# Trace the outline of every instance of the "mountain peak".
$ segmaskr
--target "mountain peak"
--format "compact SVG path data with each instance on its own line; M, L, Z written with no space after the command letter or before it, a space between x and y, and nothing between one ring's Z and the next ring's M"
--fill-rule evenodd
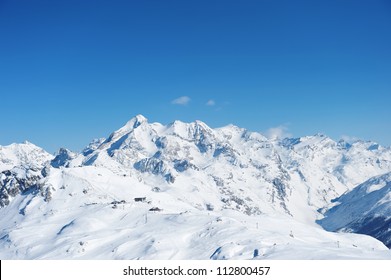
M138 114L140 115L137 115L131 119L122 127L110 135L106 142L110 142L119 138L126 134L130 133L131 132L143 124L148 122L147 118L146 118L142 115Z
M136 115L136 116L129 120L125 126L125 127L132 128L136 128L142 124L148 122L148 119L142 115L140 114Z
M7 146L1 146L0 147L4 147L2 148L5 149L16 151L23 151L27 153L32 151L34 150L47 152L40 147L26 140L27 141L25 141L21 143L13 143Z
M39 167L43 166L43 165L54 157L41 148L29 142L26 141L22 143L14 143L7 146L0 146L0 171L8 169L11 169L16 166L25 165Z
M204 122L199 120L195 120L194 123L196 125L208 128L210 127L205 123Z

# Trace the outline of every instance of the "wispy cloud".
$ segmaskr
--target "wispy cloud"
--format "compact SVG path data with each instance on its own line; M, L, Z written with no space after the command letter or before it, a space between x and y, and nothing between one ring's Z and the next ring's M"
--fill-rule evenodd
M212 99L210 99L206 104L206 106L212 106L216 105L216 102Z
M281 125L279 126L270 128L266 131L265 135L270 139L282 139L288 137L292 137L292 134L287 130L289 130L287 126L285 125Z
M191 100L191 98L187 96L183 96L181 97L180 97L176 99L174 99L171 103L175 105L181 105L183 106L189 104L189 103Z
M348 143L354 143L354 142L359 140L359 138L357 137L345 135L342 135L341 138L341 140L343 140Z

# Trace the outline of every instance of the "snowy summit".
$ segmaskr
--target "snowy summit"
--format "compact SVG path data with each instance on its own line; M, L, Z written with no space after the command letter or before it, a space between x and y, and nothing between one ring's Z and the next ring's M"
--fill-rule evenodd
M391 207L390 191L391 149L372 142L356 141L352 143L338 142L320 134L298 138L270 139L258 133L231 125L215 129L200 121L189 123L177 121L167 125L151 123L142 115L137 115L108 137L92 141L80 154L62 148L54 157L30 143L0 147L0 259L391 259L389 214Z

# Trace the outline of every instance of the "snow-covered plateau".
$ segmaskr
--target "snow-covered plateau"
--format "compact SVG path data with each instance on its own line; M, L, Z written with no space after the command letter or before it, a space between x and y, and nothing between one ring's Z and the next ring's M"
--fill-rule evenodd
M0 147L0 259L331 259L391 259L391 227L390 223L391 203L391 149L369 141L337 142L322 134L298 138L269 139L262 135L233 125L212 129L202 122L185 123L177 121L167 125L149 123L145 117L138 115L108 137L92 141L80 154L62 148L55 156L28 142Z

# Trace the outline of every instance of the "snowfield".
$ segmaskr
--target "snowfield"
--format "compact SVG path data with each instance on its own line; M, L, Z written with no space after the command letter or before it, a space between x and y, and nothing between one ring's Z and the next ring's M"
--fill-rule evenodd
M336 142L324 135L317 135L295 139L271 140L260 134L231 125L213 130L202 122L185 123L176 121L168 125L149 123L145 117L138 115L105 139L95 140L79 154L63 149L54 157L30 143L0 147L0 259L391 259L391 252L382 242L368 235L354 233L359 227L348 227L340 221L359 223L363 208L370 217L378 215L389 216L390 194L389 175L382 175L391 171L391 149L382 147L372 142L358 141L354 143ZM364 198L377 193L376 200ZM389 231L389 225L383 226L382 231ZM366 233L377 237L374 232ZM333 210L333 206L343 210Z

